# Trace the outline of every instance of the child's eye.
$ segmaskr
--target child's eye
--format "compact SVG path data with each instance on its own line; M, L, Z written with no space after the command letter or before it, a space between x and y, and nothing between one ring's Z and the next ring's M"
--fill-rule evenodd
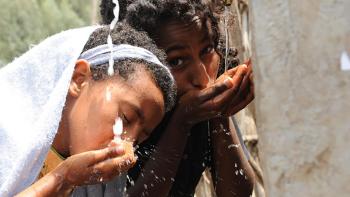
M176 59L172 59L168 61L169 66L174 69L181 68L184 64L184 59L182 58L174 58Z
M211 45L208 46L202 50L202 55L209 54L207 53L212 53L214 51L214 47Z
M122 120L125 125L128 125L130 122L128 118L127 118L125 114L122 114L121 117Z

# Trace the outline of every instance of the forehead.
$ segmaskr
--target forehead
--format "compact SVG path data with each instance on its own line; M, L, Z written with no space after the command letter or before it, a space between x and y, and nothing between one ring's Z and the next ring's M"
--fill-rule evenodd
M209 19L200 18L195 16L192 21L185 23L178 20L172 20L165 22L163 22L160 28L159 38L158 43L163 47L167 46L181 43L185 44L192 43L196 40L195 44L201 43L207 40L212 40L213 36L212 25Z
M121 81L123 88L122 94L123 98L120 99L125 103L129 103L139 108L144 116L146 123L150 122L152 123L160 121L165 110L163 94L159 87L156 84L154 80L151 76L150 72L146 71L143 66L139 66L131 76L125 81L123 80Z
M129 76L127 80L123 82L127 89L127 91L130 91L136 93L135 97L139 99L148 100L152 100L160 104L164 104L162 93L160 89L156 84L150 72L146 70L144 66L138 66L133 73Z

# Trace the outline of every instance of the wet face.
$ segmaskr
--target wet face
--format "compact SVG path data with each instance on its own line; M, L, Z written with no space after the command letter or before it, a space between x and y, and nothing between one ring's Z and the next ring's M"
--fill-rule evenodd
M194 18L193 22L185 24L178 21L173 21L167 22L161 26L159 38L156 43L165 50L167 54L167 61L171 68L171 71L175 78L178 89L178 95L180 96L192 89L203 89L212 83L216 78L218 72L220 57L214 47L213 33L211 30L211 25L209 20L203 22L198 18Z
M138 70L127 80L122 79L121 77L115 76L109 79L96 81L90 79L82 84L81 90L77 96L71 93L71 101L68 122L70 134L70 149L69 151L71 155L90 150L94 150L106 147L114 137L112 128L118 115L123 121L124 131L121 138L138 143L144 140L149 136L151 132L161 120L164 114L164 102L162 92L156 85L149 73L143 68Z

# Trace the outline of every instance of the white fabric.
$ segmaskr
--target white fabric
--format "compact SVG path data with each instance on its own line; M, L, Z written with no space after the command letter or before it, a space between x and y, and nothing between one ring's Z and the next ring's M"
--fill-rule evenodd
M158 65L166 68L153 53L143 48L129 45L127 44L113 45L112 49L106 43L105 45L101 45L94 48L87 50L78 58L87 60L90 64L92 68L93 67L103 64L108 63L111 56L111 55L114 57L112 57L114 61L119 60L128 59L126 58L138 59L142 59L150 63L156 64Z
M87 27L65 31L48 38L11 63L0 70L0 168L0 197L12 196L21 191L33 183L39 173L51 144L57 131L68 89L70 80L73 72L75 63L90 35L97 27Z

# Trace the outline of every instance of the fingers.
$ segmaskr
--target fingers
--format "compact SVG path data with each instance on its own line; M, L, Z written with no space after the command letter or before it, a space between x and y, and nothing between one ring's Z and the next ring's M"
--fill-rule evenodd
M252 70L251 59L248 59L245 63L234 68L228 70L222 75L227 75L231 77L233 77L240 68L244 67L249 70L248 71L248 72Z
M222 94L207 101L203 104L203 107L208 109L210 111L217 111L217 113L221 112L223 108L223 107L227 106L227 102L228 102L233 99L234 99L237 94L245 77L246 76L247 68L246 66L240 66L237 71L235 75L231 78L232 85L230 89L226 91Z
M91 155L88 157L86 161L91 165L93 165L99 162L112 158L123 155L125 152L124 148L122 145L118 145L116 146L112 146L99 150L86 152Z
M230 115L231 116L235 114L246 107L254 98L254 93L250 92L245 100L238 104L227 113L227 115Z
M231 77L233 77L240 67L241 66L237 66L237 67L227 70L223 75L227 75Z
M244 99L237 103L237 105L236 103L232 109L228 109L230 110L226 113L225 114L226 116L230 116L235 114L247 106L254 98L254 84L251 84L249 88L249 92Z
M251 73L249 79L250 77L250 82L252 87L254 87L254 77L253 73Z
M96 177L97 181L100 182L107 181L111 179L115 176L127 171L129 169L136 163L136 158L132 155L128 154L123 156L111 159L109 159L92 166L92 177Z
M231 78L228 78L224 80L223 81L213 85L213 86L206 89L200 92L198 96L199 102L201 103L211 99L216 96L220 94L231 87L232 87L233 84Z
M252 68L250 64L250 60L248 60L249 65L247 67L247 72L243 79L241 84L239 90L234 98L230 101L228 101L228 103L223 110L225 116L232 115L233 111L235 113L242 109L253 100L254 96L254 92L253 81L252 76L253 78Z
M252 61L251 63L251 58L249 58L249 59L245 61L245 64L249 67L250 66L251 68Z

